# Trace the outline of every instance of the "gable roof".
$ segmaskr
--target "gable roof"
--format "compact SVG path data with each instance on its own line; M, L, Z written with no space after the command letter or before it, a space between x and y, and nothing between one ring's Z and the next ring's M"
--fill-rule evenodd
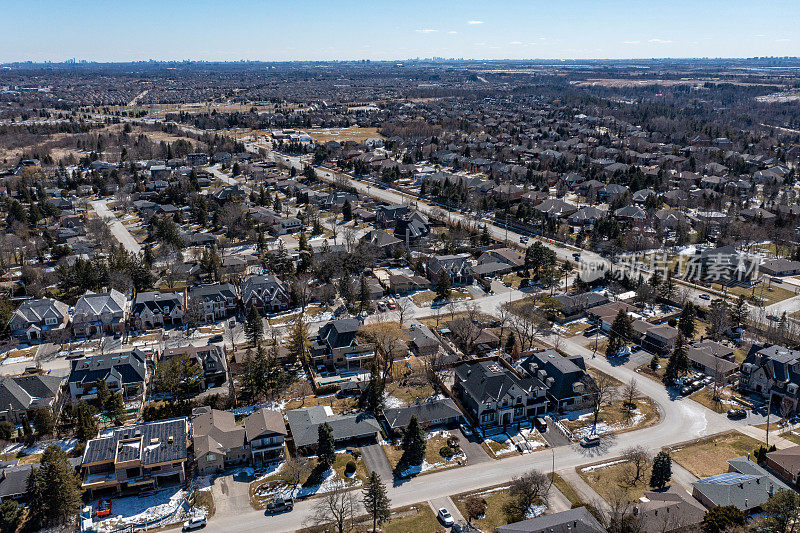
M585 507L580 507L556 513L541 515L535 518L497 527L496 533L603 533L607 531Z
M285 435L288 433L284 422L283 415L277 411L261 408L252 413L244 419L244 425L248 442L266 433Z
M478 361L476 362L465 362L455 367L456 376L466 394L470 395L473 400L479 403L489 399L493 401L500 401L512 387L516 387L529 394L536 388L545 388L539 380L528 377L522 378L496 361Z
M452 399L448 398L429 401L424 401L413 405L384 409L383 413L390 427L394 429L406 427L410 421L412 416L416 416L420 422L429 423L438 420L442 420L461 417L461 413Z
M326 422L331 426L335 441L375 435L381 430L373 414L366 412L353 415L331 415L329 408L322 406L317 406L291 410L286 413L288 424L296 447L315 445L318 441L318 426Z

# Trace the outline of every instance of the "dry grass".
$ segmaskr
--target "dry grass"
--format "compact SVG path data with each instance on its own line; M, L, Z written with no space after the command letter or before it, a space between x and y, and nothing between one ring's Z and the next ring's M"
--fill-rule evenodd
M305 131L309 136L316 141L321 142L335 141L339 143L349 141L362 142L368 138L384 138L378 133L377 128L361 128L356 126L352 126L347 128L311 129Z
M438 433L434 436L427 439L425 455L425 461L431 465L438 463L446 463L421 473L423 474L444 469L458 466L462 466L456 459L446 462L440 453L441 448L447 444L447 438ZM384 444L382 447L393 470L399 462L403 454L403 450L398 446L391 444Z
M500 490L486 490L460 494L451 498L462 515L467 519L466 503L467 497L474 496L482 498L487 502L485 517L473 520L472 524L482 531L495 531L496 527L508 524L505 513L503 509L506 504L511 501L511 497L507 489Z
M610 466L585 472L578 468L578 473L606 502L612 502L622 496L631 501L637 501L649 488L648 483L650 475L650 469L649 465L643 470L639 480L632 484L634 476L633 466L629 463L618 463Z
M315 396L306 396L300 399L294 399L288 402L285 406L284 411L306 407L325 406L329 406L333 412L337 414L356 409L358 406L358 400L353 397L344 397L340 398L335 395Z
M726 472L728 468L727 460L746 455L752 452L760 446L761 442L749 436L737 432L733 432L704 439L677 449L673 449L671 453L672 457L675 461L698 477L703 478Z
M648 427L654 424L658 421L660 416L658 411L651 399L647 398L640 398L635 401L637 413L632 413L624 406L621 400L616 402L601 409L598 419L598 424L604 423L613 428L612 433L617 434ZM579 420L562 420L563 423L572 431L582 428L593 426L593 416L588 416ZM634 423L634 418L637 415L643 415L639 421Z
M797 294L781 287L773 286L768 284L764 286L758 285L751 287L745 287L735 286L729 287L724 291L729 295L734 297L743 296L749 300L756 298L764 298L764 305L766 306L792 297ZM723 291L723 287L718 284L710 284L713 288L719 291Z
M718 413L726 413L729 409L742 407L742 405L737 403L728 403L735 397L742 397L734 392L730 387L718 388L718 400L714 399L713 387L707 386L688 396L693 400L710 409Z
M553 486L565 496L570 502L573 508L578 507L586 505L585 504L574 488L556 472L549 475L553 482Z
M391 520L387 523L383 524L382 529L383 533L403 533L412 532L423 533L437 531L440 526L436 517L430 506L425 503L422 503L407 507L393 510Z

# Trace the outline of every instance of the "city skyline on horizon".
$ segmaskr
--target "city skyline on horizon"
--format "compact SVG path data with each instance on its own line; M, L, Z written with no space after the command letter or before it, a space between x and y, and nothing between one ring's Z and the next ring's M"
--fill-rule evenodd
M35 36L25 24L13 24L0 35L0 63L63 61L73 58L90 62L171 61L237 62L242 61L286 62L295 61L396 61L423 58L486 60L721 59L800 56L800 43L794 31L800 19L800 3L778 0L760 6L750 2L710 0L699 5L688 0L643 2L576 0L555 10L543 2L515 0L491 7L474 1L428 3L412 0L399 5L382 4L365 11L358 2L346 1L333 5L314 0L298 4L246 1L223 7L207 0L200 0L187 9L183 3L170 0L115 4L113 8L95 0L76 5L62 1L49 2L45 19L27 3L14 3L4 9L10 20L28 20L38 15Z

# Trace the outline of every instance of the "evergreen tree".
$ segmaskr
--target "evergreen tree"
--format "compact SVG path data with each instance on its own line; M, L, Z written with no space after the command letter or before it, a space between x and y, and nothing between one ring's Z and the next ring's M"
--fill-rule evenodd
M260 345L263 337L264 329L262 317L254 305L250 305L247 316L244 323L244 333L249 342L254 346Z
M23 507L12 499L5 498L0 506L0 531L13 533L19 528L23 512Z
M333 436L333 430L329 423L326 422L318 426L318 436L317 453L319 462L327 468L329 468L335 461L335 442Z
M36 429L37 437L40 438L47 435L53 434L55 423L51 408L49 407L43 406L36 409L33 415L33 419Z
M349 200L350 199L346 199L343 205L342 209L343 221L347 222L351 221L353 217L352 212L352 206Z
M384 407L384 385L376 363L375 364L374 360L370 368L370 379L367 400L369 410L377 414Z
M112 393L109 389L105 380L100 379L96 385L97 390L96 397L97 405L101 412L104 412L107 408L108 402L110 397Z
M276 195L273 202L273 209L276 213L280 213L281 212L283 207L280 199L277 194Z
M94 411L90 405L85 402L80 402L73 410L73 416L76 422L76 436L80 441L84 442L97 436L98 430L97 422L94 415L95 415Z
M300 315L294 325L290 334L288 349L290 359L304 365L310 342L307 326Z
M56 446L50 446L44 451L39 468L32 470L27 482L27 490L30 500L37 503L30 507L29 514L32 524L39 528L65 524L73 520L82 503L80 481L71 465L65 452Z
M738 526L743 526L745 523L745 516L743 512L735 506L730 505L726 506L713 507L707 512L701 523L701 527L705 533L722 533L733 529Z
M346 303L348 307L352 305L353 301L353 291L350 277L348 273L343 273L339 281L339 293L342 298Z
M371 306L371 295L367 281L365 276L362 274L360 278L359 303L359 312L369 311Z
M309 244L308 246L308 241L304 231L301 231L298 238L298 247L300 251L307 250L311 249L310 248Z
M436 285L436 300L446 300L450 298L451 292L451 284L449 275L446 271L442 270L439 274Z
M620 309L612 324L608 334L608 345L605 353L607 357L616 355L625 344L626 341L631 338L633 330L632 325L632 321L624 309Z
M122 425L125 413L124 401L121 393L113 393L109 400L106 410L108 418L113 421L115 425Z
M372 519L373 525L372 531L375 532L378 526L389 520L391 516L391 503L387 493L386 488L377 472L372 471L362 491L362 502L367 512Z
M419 424L416 416L412 415L409 424L405 430L401 446L404 452L400 463L407 465L420 465L425 457L426 443L424 432Z
M685 338L691 338L694 336L696 325L695 326L696 310L693 304L687 301L681 312L678 323L678 328Z
M654 458L652 468L650 482L651 488L660 489L664 487L671 479L671 458L668 452L664 451L660 451Z
M672 353L670 356L666 366L664 378L667 383L674 383L677 378L690 370L690 362L688 358L687 351L684 343L683 336L679 333L676 339L674 348Z

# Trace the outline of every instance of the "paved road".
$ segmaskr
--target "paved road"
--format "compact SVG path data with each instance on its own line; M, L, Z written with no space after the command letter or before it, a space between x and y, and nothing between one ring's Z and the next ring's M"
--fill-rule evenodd
M90 203L93 209L100 219L104 220L109 228L112 234L123 247L128 251L137 255L141 253L142 249L140 245L126 228L107 207L107 200L95 200Z

